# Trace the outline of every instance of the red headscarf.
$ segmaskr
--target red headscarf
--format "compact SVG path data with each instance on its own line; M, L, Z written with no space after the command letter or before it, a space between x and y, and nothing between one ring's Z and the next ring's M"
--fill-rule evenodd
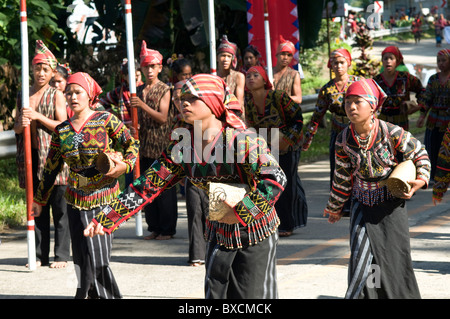
M208 74L198 74L188 79L187 79L181 90L181 98L187 94L191 94L202 100L211 110L214 115L219 119L224 113L226 123L230 126L237 129L245 129L246 125L232 110L242 111L240 103L234 95L230 93L230 91L223 79L217 76Z
M403 58L402 54L399 49L398 47L394 46L387 46L382 52L382 56L387 53L392 53L396 58L397 66L401 64L403 62Z
M441 55L445 56L450 59L450 49L444 49L440 50L437 54L438 56Z
M32 61L32 65L38 64L41 63L49 65L53 70L55 70L57 66L57 60L53 54L46 46L41 39L36 41L35 56Z
M102 89L101 88L98 84L89 74L82 72L78 72L69 76L68 80L67 81L67 85L73 84L77 84L81 86L87 93L90 99L90 106L94 105L99 101L98 96L102 93Z
M141 49L140 54L140 65L141 67L151 65L151 64L162 65L163 58L161 54L157 51L156 50L148 49L145 41L142 41Z
M339 48L341 49L334 50L330 55L330 57L328 63L328 68L331 68L331 64L334 59L338 57L343 57L345 58L347 62L349 67L351 66L351 62L352 60L351 55L348 50L344 48Z
M236 44L229 41L226 35L223 35L217 51L218 54L224 52L229 53L233 56L232 59L232 68L235 69L237 65L237 46Z
M295 46L291 41L287 40L284 39L282 35L280 35L279 38L280 39L280 43L277 50L277 54L281 53L282 52L288 52L294 55L296 50L295 47Z
M359 96L363 98L370 104L374 111L378 111L388 96L386 94L377 83L377 82L372 79L363 79L352 83L348 88L346 92L346 97L353 95Z
M273 89L273 86L269 79L267 74L264 68L260 66L253 66L247 71L247 75L249 73L255 72L260 74L263 78L266 83L265 84L264 89L269 90Z

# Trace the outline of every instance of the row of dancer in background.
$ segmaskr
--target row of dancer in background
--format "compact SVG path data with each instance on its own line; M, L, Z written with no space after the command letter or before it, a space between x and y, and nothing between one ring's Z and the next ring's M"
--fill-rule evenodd
M417 123L417 127L422 127L426 119L427 125L424 142L432 164L431 181L433 182L435 172L437 156L444 132L450 120L450 116L447 112L450 101L450 83L449 79L450 67L449 49L439 51L437 58L437 65L441 71L430 77L425 89L420 80L406 71L396 70L403 64L403 57L398 47L390 46L383 50L382 55L383 71L373 78L388 96L379 113L379 119L401 126L405 130L409 130L409 115L420 110L421 114ZM313 138L317 131L318 125L328 109L333 115L331 131L330 148L330 160L331 176L334 171L334 142L337 135L349 122L343 106L344 96L348 86L360 78L347 74L351 63L351 55L346 49L339 49L332 52L328 66L332 68L335 75L333 79L320 89L315 110L310 122L306 127L303 149L307 150L311 144ZM415 93L416 102L409 101L411 93ZM343 210L348 211L348 203Z

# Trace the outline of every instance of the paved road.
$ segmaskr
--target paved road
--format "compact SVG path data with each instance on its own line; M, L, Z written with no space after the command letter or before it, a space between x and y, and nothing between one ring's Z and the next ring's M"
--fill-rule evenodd
M339 223L332 225L321 215L328 196L328 186L329 166L327 160L311 164L300 166L300 173L308 196L309 218L307 227L295 231L293 236L281 239L278 248L278 265L277 269L279 290L279 297L283 299L320 299L342 298L346 290L347 264L349 255L348 240L348 218L342 219ZM148 241L135 237L135 221L131 220L116 232L111 266L124 298L203 298L203 289L204 267L191 267L187 265L187 221L184 201L180 199L177 233L174 239L166 241ZM448 200L436 207L431 204L431 190L422 190L407 203L410 216L412 255L416 274L423 298L450 298L450 204ZM68 268L59 270L41 267L31 272L24 266L27 262L27 245L25 231L12 234L3 234L0 249L0 298L71 298L75 292L76 283L73 265L71 262Z
M295 231L293 236L281 239L278 248L278 260L277 273L279 289L279 297L283 299L338 299L344 296L347 283L347 266L349 254L348 231L348 218L342 219L339 223L331 225L321 216L328 197L329 181L329 166L326 160L306 165L300 165L299 170L307 195L309 208L308 226ZM117 231L114 242L111 266L124 298L131 299L147 298L190 299L203 298L204 267L191 267L187 265L188 242L187 237L187 221L184 200L180 199L177 233L174 239L166 241L148 241L135 237L135 223L133 219ZM419 191L407 204L410 220L412 255L416 275L423 298L450 298L450 222L450 198L448 194L441 205L433 206L431 202L431 189ZM76 286L75 270L71 261L67 269L52 269L42 267L30 272L25 266L27 259L27 244L25 231L1 234L2 242L0 246L0 298L73 298ZM400 45L407 63L420 63L413 56L420 50L420 59L435 57L434 41L426 40L419 46L407 49L414 45ZM381 52L382 46L374 46L374 52Z

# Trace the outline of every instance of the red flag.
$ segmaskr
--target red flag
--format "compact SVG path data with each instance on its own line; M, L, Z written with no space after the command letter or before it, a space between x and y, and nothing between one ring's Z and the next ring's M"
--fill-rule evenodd
M294 43L296 50L293 61L293 66L297 69L299 50L299 34L298 21L297 0L268 0L268 6L270 30L270 37L272 56L272 61L276 61L276 54L278 46L280 43L280 34L285 39ZM264 2L256 0L247 0L247 12L248 34L248 43L257 47L266 62L264 22Z

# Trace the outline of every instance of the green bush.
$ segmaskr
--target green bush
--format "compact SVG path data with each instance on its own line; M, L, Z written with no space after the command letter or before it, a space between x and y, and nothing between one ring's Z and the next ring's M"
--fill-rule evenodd
M0 159L0 180L2 181L0 184L0 230L6 226L13 227L24 225L26 221L26 213L25 190L20 188L18 183L16 163L14 158L7 159Z

